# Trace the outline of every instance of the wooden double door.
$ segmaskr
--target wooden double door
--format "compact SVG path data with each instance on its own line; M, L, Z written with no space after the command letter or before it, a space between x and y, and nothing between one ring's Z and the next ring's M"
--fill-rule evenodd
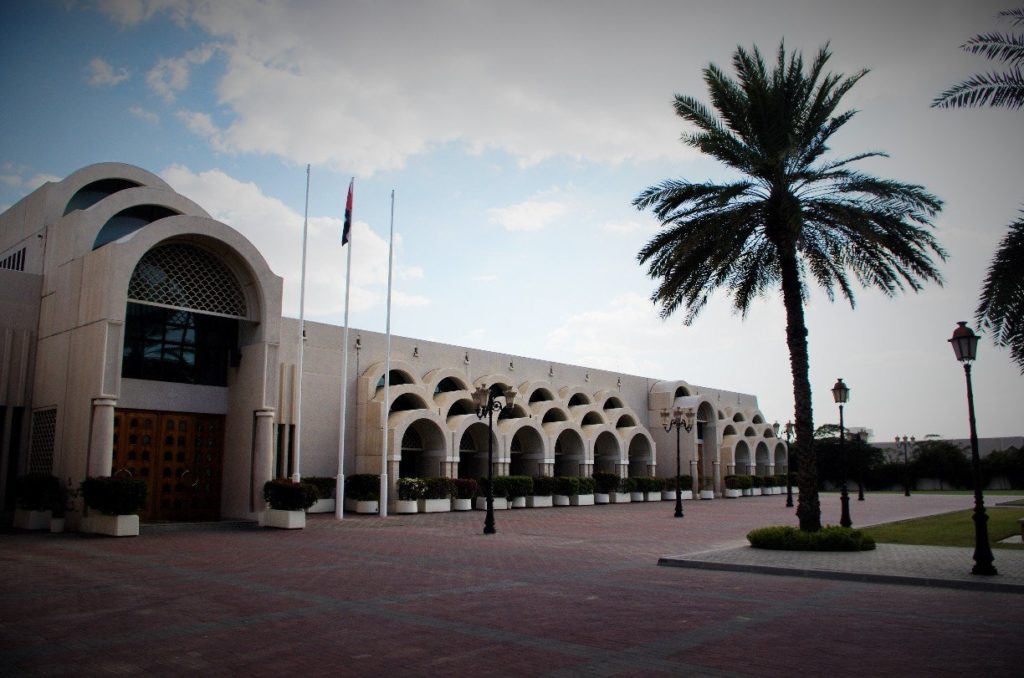
M223 457L224 415L128 410L117 409L115 413L112 475L127 473L148 483L147 506L139 515L144 521L194 521L217 520L219 516Z

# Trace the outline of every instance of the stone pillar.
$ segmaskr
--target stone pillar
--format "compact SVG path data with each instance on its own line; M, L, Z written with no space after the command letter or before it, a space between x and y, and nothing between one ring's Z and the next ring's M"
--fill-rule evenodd
M629 467L628 463L617 463L616 466L616 471L620 478L625 478L629 476Z
M255 426L253 445L253 463L250 511L255 512L261 511L264 505L263 496L263 484L274 477L273 458L273 426L275 411L272 407L254 410Z
M114 412L117 400L110 398L96 398L92 400L91 427L91 434L89 442L89 460L87 475L92 476L112 476L112 461L114 426Z
M656 464L648 464L647 467L647 476L651 477L655 476L656 472Z
M695 459L691 459L690 461L691 489L695 498L699 496L699 480L697 471L698 469L698 464Z
M590 477L593 473L593 463L584 463L580 465L580 476L585 477Z
M712 462L713 466L714 485L714 489L716 496L721 496L721 481L720 462L716 460Z
M554 474L554 463L543 462L539 464L539 469L540 475L548 477L552 477Z

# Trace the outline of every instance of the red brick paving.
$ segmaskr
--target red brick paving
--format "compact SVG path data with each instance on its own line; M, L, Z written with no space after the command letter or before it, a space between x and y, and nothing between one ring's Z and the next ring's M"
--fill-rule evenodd
M482 512L401 516L387 518L310 516L306 530L147 530L133 540L11 532L0 534L0 674L5 675L394 675L644 675L1022 675L1024 610L1017 595L656 567L657 557L736 546L753 526L795 523L781 496L685 503L686 518L674 519L672 502L610 506L498 511L498 535L482 536ZM851 505L856 525L963 508L970 497L873 495ZM826 523L838 520L838 500L823 496Z

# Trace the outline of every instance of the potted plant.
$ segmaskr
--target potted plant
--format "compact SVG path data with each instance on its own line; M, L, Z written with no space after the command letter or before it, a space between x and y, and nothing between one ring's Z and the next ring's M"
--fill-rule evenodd
M571 506L571 496L579 494L579 477L568 477L562 476L557 478L553 498L553 504L556 506Z
M781 494L785 493L785 489L787 484L787 478L785 473L781 473L774 476L774 484L778 489L778 493Z
M334 513L336 506L335 492L337 480L333 477L324 477L310 476L302 479L302 482L310 485L314 487L317 494L317 498L314 504L307 509L307 513Z
M504 510L509 508L509 499L508 501L509 485L508 476L494 476L493 496L493 510ZM486 510L486 490L488 481L487 478L481 478L477 481L482 491L478 494L476 501L476 508L479 510Z
M645 479L640 477L633 477L625 479L624 486L628 487L631 502L641 502L645 501L646 495L645 488L646 486Z
M638 478L639 483L643 488L645 501L661 501L662 497L661 493L663 482L661 479L654 477Z
M700 499L705 500L709 500L714 499L714 492L713 479L705 476L702 480L702 484L700 492Z
M380 476L376 474L354 474L345 477L345 495L346 509L361 514L374 514L379 512L380 488Z
M594 472L593 477L595 485L595 491L594 496L595 504L607 504L611 502L611 495L618 491L621 481L620 477L616 473L600 472Z
M532 477L519 475L520 476L508 476L508 496L510 503L510 508L523 508L527 507L526 497L533 495L533 481Z
M119 477L88 477L81 482L80 491L89 513L83 518L81 528L83 532L116 536L139 536L139 520L138 513L145 505L148 488L146 482L139 479Z
M46 473L30 473L17 478L15 487L16 507L13 526L18 529L41 530L49 529L53 506L62 488L58 479L53 475Z
M724 479L725 490L723 495L727 498L738 498L742 496L742 491L740 485L740 477L735 475L727 475Z
M315 503L318 495L316 487L311 484L303 482L297 483L289 479L275 479L265 482L263 489L263 500L270 506L261 513L259 526L286 529L301 529L305 527L306 521L305 514L307 509Z
M593 478L589 477L578 477L577 490L576 495L570 495L570 504L576 506L581 506L594 505L595 501L594 493L595 487L595 482Z
M417 513L419 509L419 500L424 496L425 488L424 481L418 478L406 477L400 477L397 482L397 498L393 503L393 512L397 514L408 514Z
M610 503L630 503L631 499L630 490L635 487L634 479L626 477L627 478L621 478L616 488L609 495Z
M771 476L766 475L760 478L761 486L761 495L770 495L774 494L773 487L772 488L773 481Z
M452 505L452 496L454 492L454 482L451 478L443 477L435 477L423 480L423 493L419 501L419 511L423 513L446 512L451 511Z
M762 494L761 490L762 486L762 481L761 477L755 475L751 475L750 478L751 484L751 488L752 496L758 496Z
M475 480L467 478L459 478L452 481L453 492L452 507L454 511L464 511L471 510L474 498L478 495L478 485Z
M49 524L50 533L64 533L67 514L75 510L75 500L78 496L79 492L71 487L71 479L69 478L66 486L60 486L58 491L52 499L51 516Z
M752 477L746 474L737 476L739 488L742 496L753 496L752 483Z
M527 507L534 508L550 507L554 504L552 496L555 489L556 479L549 476L537 476L532 478L532 494L526 498Z

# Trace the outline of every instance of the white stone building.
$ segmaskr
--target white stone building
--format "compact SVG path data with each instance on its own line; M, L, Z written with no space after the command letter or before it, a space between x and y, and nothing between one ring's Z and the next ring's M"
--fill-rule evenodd
M144 518L163 521L253 517L262 508L261 489L265 479L293 474L299 321L281 316L282 281L248 240L146 170L124 164L104 163L83 168L59 182L47 183L0 215L0 498L9 509L13 477L30 470L47 471L76 483L88 475L130 474L147 480L151 496ZM675 474L675 435L661 429L659 411L677 404L695 407L699 424L682 441L682 473L706 478L720 493L723 476L737 468L761 474L783 471L787 449L759 410L755 396L693 385L683 381L641 377L407 338L392 337L389 403L383 403L384 335L351 328L344 472L380 473L385 404L389 478L440 475L474 477L486 474L487 424L475 416L469 392L480 384L513 386L520 392L514 409L494 422L495 474L587 475L598 469L633 476ZM338 474L343 329L307 321L304 354L300 470L301 476Z

